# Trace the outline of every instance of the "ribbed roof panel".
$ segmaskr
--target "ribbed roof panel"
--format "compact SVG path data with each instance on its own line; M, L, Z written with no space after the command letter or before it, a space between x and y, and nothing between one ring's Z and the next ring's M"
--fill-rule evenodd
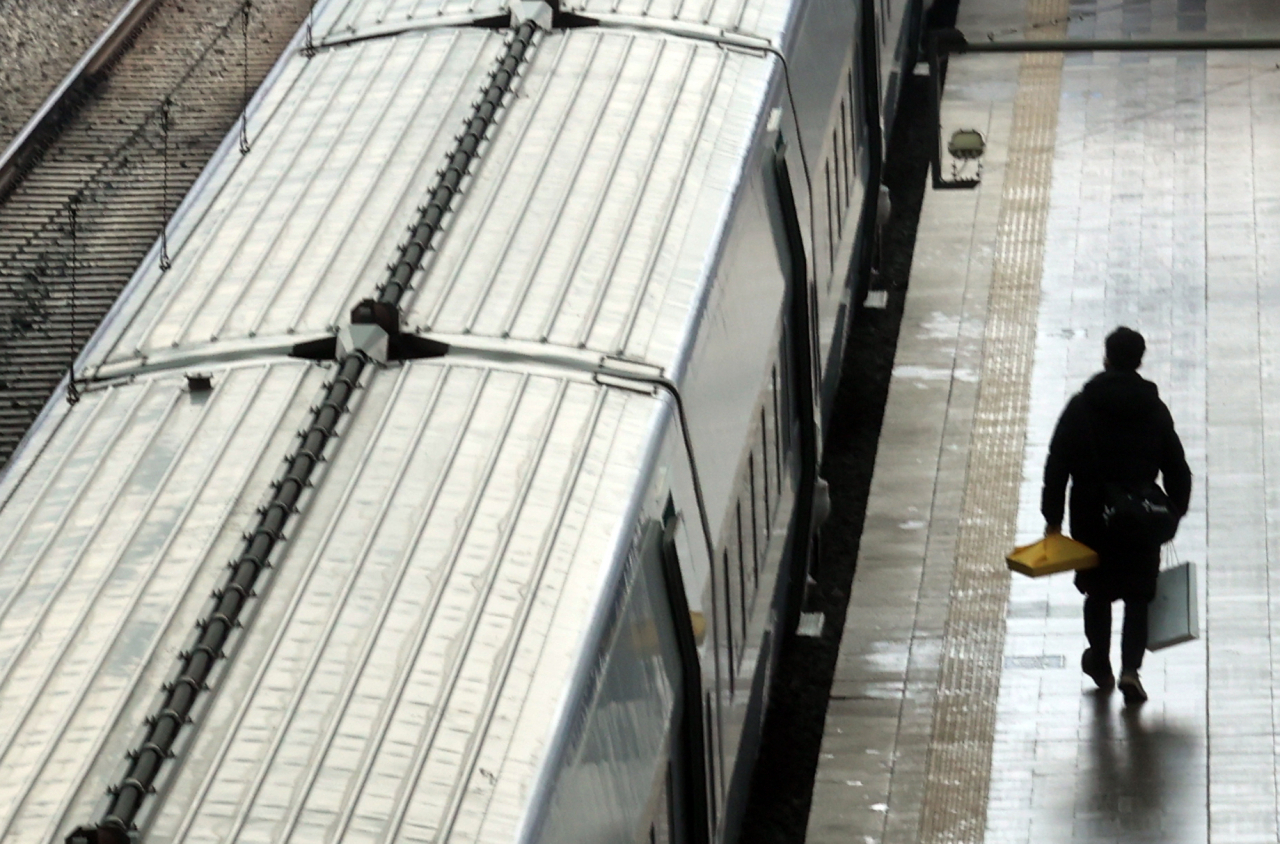
M512 825L521 814L557 718L556 705L572 677L578 649L636 481L658 400L581 381L496 370L422 363L376 373L363 393L361 408L326 465L324 481L291 530L268 597L190 749L149 833L150 840L187 842L471 840L451 832L460 818L494 813ZM487 840L512 840L513 829L493 830Z
M213 164L201 190L195 192L175 220L170 236L171 269L163 273L156 262L143 265L129 300L90 362L129 360L173 349L216 352L220 344L250 338L322 332L342 320L353 303L373 293L443 162L500 47L501 37L481 30L455 29L368 41L292 59L250 122L252 150L244 157L234 150Z
M194 717L140 822L149 841L320 841L471 840L484 818L486 840L509 840L525 808L579 660L578 651L622 530L659 405L654 397L546 375L426 362L376 372L369 378L272 565ZM268 483L292 446L292 428L314 400L327 369L298 363L217 369L212 393L192 395L179 377L165 376L88 392L14 483L0 516L0 707L0 842L53 841L92 815L193 632Z
M581 0L577 3L565 5L582 14L607 20L616 18L633 19L640 25L679 25L703 28L710 32L721 31L767 39L776 46L787 20L790 4L773 0Z
M337 0L326 5L317 21L317 30L328 40L355 37L362 37L399 28L418 26L456 17L487 17L502 14L509 6L508 0Z
M773 62L699 42L599 30L576 30L547 36L534 55L518 98L512 102L433 258L420 275L409 309L409 323L420 331L525 340L621 355L668 366L679 351L690 315L717 255L732 197L754 137Z
M301 417L318 389L323 370L298 363L216 369L212 393L189 393L182 377L173 374L86 392L73 410L58 409L47 422L56 429L37 454L17 466L0 514L0 745L0 841L29 842L52 840L65 820L85 817L104 792L145 712L145 704L162 683L225 562L233 554L253 510L293 437L285 421Z

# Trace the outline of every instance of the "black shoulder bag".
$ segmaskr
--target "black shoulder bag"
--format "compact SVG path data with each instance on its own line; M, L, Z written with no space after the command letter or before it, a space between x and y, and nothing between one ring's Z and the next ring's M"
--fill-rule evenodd
M1160 545L1171 540L1176 532L1179 520L1165 491L1155 481L1143 482L1135 485L1105 480L1106 474L1098 447L1093 422L1093 409L1089 408L1089 430L1097 474L1101 487L1103 507L1102 513L1104 528L1111 539L1127 544L1139 543Z

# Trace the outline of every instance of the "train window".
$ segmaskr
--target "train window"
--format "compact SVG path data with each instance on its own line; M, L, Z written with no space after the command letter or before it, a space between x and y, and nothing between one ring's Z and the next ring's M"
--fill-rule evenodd
M672 833L674 817L673 809L675 802L674 784L670 764L668 764L663 782L660 788L659 801L649 833L649 844L673 844L673 837Z
M849 179L851 185L856 175L856 152L860 147L860 141L861 137L860 124L854 117L856 110L855 106L859 101L858 95L854 87L854 73L852 65L846 74L847 92L845 99L848 109L848 118L850 126L850 149L854 151L855 155L851 157Z
M776 383L780 390L776 391L775 418L782 432L781 445L782 443L781 455L790 455L794 436L793 423L798 425L798 419L794 419L794 402L791 394L794 362L789 358L791 325L786 322L782 334L782 353ZM784 464L784 460L780 455L780 465Z
M749 605L747 597L747 569L745 557L745 544L743 534L742 501L740 497L736 505L736 523L738 538L738 554L737 552L739 603L740 609L739 618L741 629L741 638L742 648L745 649L747 638L747 609Z
M708 812L711 830L718 829L718 814L720 790L720 781L723 771L723 748L721 742L717 739L715 746L721 748L718 752L708 743L709 757L707 761L707 785L710 791L708 803ZM712 717L712 693L707 691L704 709L707 735L712 735L713 722ZM713 733L718 737L720 733Z
M843 135L838 125L833 131L834 174L833 179L835 187L835 229L838 240L843 237L843 214L847 192L847 184L843 180L844 173L843 162L847 156L844 154ZM843 107L840 113L843 117ZM834 257L833 259L833 273L834 271Z
M737 632L739 625L735 624L733 579L730 574L730 552L727 546L722 553L722 564L725 588L725 619L727 623L727 634L725 638L725 648L728 661L728 688L731 694L736 685L736 660L738 653L735 640L738 636Z
M843 173L846 189L846 207L850 200L853 182L851 166L855 151L852 143L849 110L850 101L847 96L842 97L840 111L842 145L846 151L844 162L845 166Z
M750 505L750 524L752 559L752 577L753 591L758 588L761 554L759 544L759 534L758 503L759 499L756 466L756 456L753 448L752 452L748 457L748 470Z
M768 415L766 409L763 405L760 410L761 460L761 486L763 498L763 523L766 536L770 533L772 510L771 505L769 471L770 466L769 453L769 445L770 441L769 428L767 423Z
M775 488L778 492L779 499L784 484L782 466L784 450L782 446L782 440L784 424L780 413L779 368L775 363L772 369L773 427L774 439L775 475L776 481Z
M824 165L826 185L827 209L827 241L829 262L828 266L834 274L834 258L835 240L833 224L835 213L833 202L833 186L830 159Z

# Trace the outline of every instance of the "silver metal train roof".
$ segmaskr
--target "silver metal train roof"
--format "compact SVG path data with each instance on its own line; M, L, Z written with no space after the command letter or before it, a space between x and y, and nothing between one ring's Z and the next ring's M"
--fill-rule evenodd
M278 355L296 340L329 332L378 284L502 41L484 29L412 28L283 60L250 115L251 152L243 158L227 143L176 217L169 239L173 266L162 274L153 254L82 359L82 372L104 378L73 407L51 404L0 484L0 841L54 841L93 813L182 649L330 370ZM604 388L573 371L482 363L465 355L377 370L367 378L242 630L202 702L199 723L150 804L148 841L419 840L504 841L513 839L610 564L627 535L626 517L663 408L655 397ZM776 61L701 42L633 31L592 30L545 35L409 302L409 328L511 346L536 359L542 350L627 356L675 371L686 345ZM331 41L484 10L489 0L431 6L376 0L320 5L315 30ZM649 15L696 23L781 21L785 2L650 6ZM189 391L182 375L193 368L212 373L212 392ZM584 12L639 13L624 3L590 3Z
M440 252L424 265L407 308L410 329L518 340L624 356L671 367L723 225L746 143L755 127L775 61L708 43L633 31L580 30L543 37L440 242ZM252 351L332 330L356 302L375 289L501 45L501 36L478 29L443 28L404 32L290 58L249 121L254 149L246 158L225 147L199 192L179 212L171 235L172 267L163 273L156 261L143 268L124 306L110 318L112 329L86 358L86 374L128 371L140 363Z
M787 21L792 6L772 0L579 0L560 3L561 10L613 22L631 21L647 27L679 26L704 27L706 32L726 33L775 39ZM327 3L316 26L318 40L330 42L442 25L505 14L515 4L505 0L364 0Z
M280 554L249 621L215 675L193 742L183 748L147 834L150 841L308 840L424 840L446 830L460 840L509 840L571 667L639 471L657 400L579 380L434 362L407 365L372 378ZM240 531L278 464L269 458L287 445L280 427L303 413L324 374L319 367L289 363L220 368L208 399L186 392L184 379L166 374L88 393L74 412L64 414L41 456L0 513L0 534L8 537L0 579L0 708L0 823L7 841L53 840L60 824L89 816L136 734L240 537Z

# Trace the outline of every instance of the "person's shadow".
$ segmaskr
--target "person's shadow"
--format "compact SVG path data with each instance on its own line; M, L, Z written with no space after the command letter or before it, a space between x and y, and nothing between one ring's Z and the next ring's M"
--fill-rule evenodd
M1184 817L1188 808L1204 804L1204 749L1196 737L1161 723L1145 720L1142 707L1117 707L1118 695L1096 693L1087 753L1080 761L1083 784L1077 798L1075 836L1159 842L1171 841L1171 816Z

